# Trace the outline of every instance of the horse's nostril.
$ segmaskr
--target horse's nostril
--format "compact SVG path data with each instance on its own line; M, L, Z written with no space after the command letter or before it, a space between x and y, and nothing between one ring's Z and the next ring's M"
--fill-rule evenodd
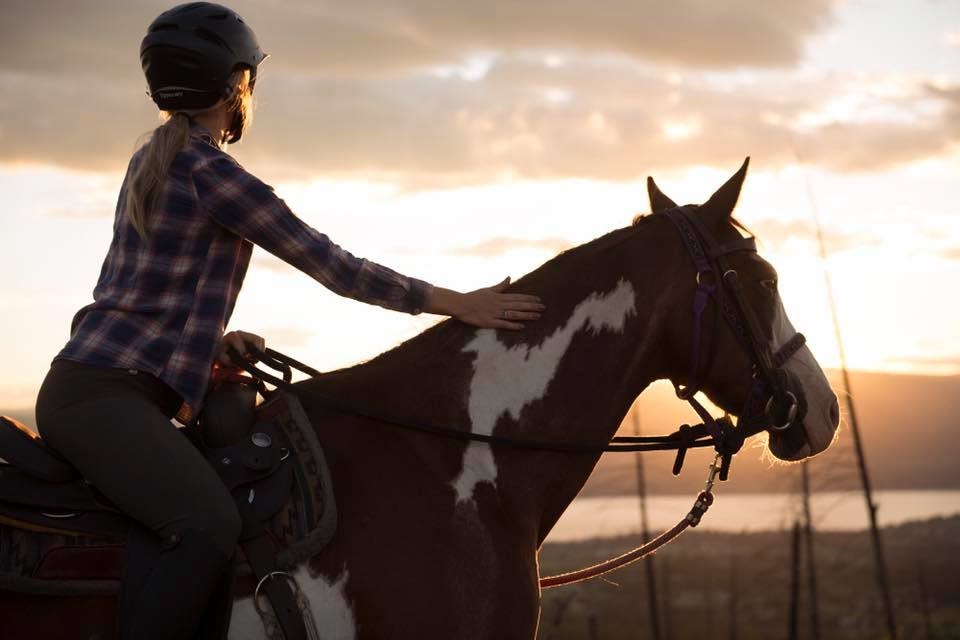
M830 419L834 427L838 426L840 419L839 410L839 406L837 401L834 397L830 405L829 412Z

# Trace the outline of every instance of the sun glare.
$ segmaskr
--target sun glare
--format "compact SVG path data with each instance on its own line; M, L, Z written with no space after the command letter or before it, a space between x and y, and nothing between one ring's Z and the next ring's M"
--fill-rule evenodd
M661 124L661 129L662 133L667 139L679 141L688 139L699 134L701 130L701 123L696 118L693 118L681 121L666 121Z

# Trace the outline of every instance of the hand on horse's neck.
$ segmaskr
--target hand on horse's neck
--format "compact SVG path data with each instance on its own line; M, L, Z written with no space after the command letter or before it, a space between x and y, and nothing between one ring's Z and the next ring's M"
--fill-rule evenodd
M656 297L646 287L638 294L633 283L621 278L612 286L574 293L575 304L551 305L551 309L562 308L559 319L537 342L513 341L510 347L500 342L500 334L480 333L463 348L476 354L468 399L472 430L479 433L496 433L566 443L602 444L611 438L636 395L653 379L653 370L646 370L651 346L643 337L654 334L650 331ZM466 453L463 474L455 482L459 499L483 499L484 487L495 484L500 504L515 504L517 515L535 525L537 536L548 529L584 484L599 456L535 453L474 445Z

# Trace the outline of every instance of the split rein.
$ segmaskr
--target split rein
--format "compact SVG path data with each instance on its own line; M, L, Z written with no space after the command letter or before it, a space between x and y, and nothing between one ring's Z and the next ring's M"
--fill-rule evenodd
M314 394L312 398L328 408L373 419L404 428L449 438L515 448L550 452L596 454L611 452L635 452L676 450L677 454L673 468L673 475L680 474L687 449L711 446L726 460L719 470L719 478L726 481L729 468L729 457L738 452L746 438L761 432L767 427L763 419L740 420L737 427L726 416L692 426L685 424L671 434L659 436L616 436L608 444L588 445L573 443L561 443L505 436L482 434L390 416L374 409L327 396L318 396ZM292 381L291 366L313 377L321 376L320 372L270 348L263 351L248 343L247 349L254 357L252 362L245 360L231 347L231 356L246 371L261 383L265 381L292 393L297 393ZM255 367L256 361L283 373L283 379Z
M689 527L696 527L714 500L712 489L716 478L726 481L732 456L740 450L745 439L765 429L766 422L760 417L740 420L736 427L727 416L691 426L685 424L672 434L661 436L617 436L605 445L584 445L572 443L559 443L481 434L393 417L364 406L329 397L312 395L313 399L334 410L365 417L407 429L455 439L520 449L566 453L599 454L607 452L637 452L667 450L677 450L672 474L679 475L688 449L713 446L717 454L709 468L704 490L699 493L689 513L676 525L656 538L620 556L584 569L539 579L540 587L547 588L578 582L599 576L640 560L671 541ZM313 377L321 376L320 372L270 348L263 351L248 343L248 351L254 356L253 361L245 360L235 349L229 348L230 357L255 379L262 394L266 395L265 381L292 393L297 393L292 381L292 367ZM257 361L282 373L282 379L254 366Z

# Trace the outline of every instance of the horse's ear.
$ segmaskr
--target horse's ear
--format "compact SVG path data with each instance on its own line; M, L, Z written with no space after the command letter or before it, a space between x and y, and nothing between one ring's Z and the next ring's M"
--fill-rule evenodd
M701 208L719 213L724 216L731 215L737 202L748 167L750 158L747 157L740 168L723 186L719 188Z
M647 177L647 188L652 212L656 213L664 210L676 208L677 206L671 199L661 192L654 182L653 177Z

